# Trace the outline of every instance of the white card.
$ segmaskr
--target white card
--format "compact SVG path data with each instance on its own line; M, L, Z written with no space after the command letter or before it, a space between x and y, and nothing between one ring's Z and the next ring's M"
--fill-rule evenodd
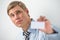
M31 24L31 28L34 29L44 29L45 27L45 22L38 22L32 21Z

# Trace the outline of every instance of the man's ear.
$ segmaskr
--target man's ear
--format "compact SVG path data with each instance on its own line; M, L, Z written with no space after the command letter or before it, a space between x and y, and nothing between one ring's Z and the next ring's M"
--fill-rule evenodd
M25 10L27 14L29 13L28 9Z
M29 12L29 10L27 9L25 10L29 17L30 17Z

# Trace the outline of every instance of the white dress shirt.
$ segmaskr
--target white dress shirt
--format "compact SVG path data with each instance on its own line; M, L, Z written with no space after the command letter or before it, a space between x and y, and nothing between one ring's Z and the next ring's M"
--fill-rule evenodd
M33 29L29 28L28 31L31 32L29 37L30 39L31 40L60 40L60 35L58 33L52 34L44 34L46 33L39 31L41 30L35 29ZM23 35L23 30L21 31L20 29L20 33L17 35L16 40L25 40L25 37Z

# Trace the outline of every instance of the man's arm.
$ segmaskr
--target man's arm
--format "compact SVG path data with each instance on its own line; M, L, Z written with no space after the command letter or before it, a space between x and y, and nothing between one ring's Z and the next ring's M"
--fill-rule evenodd
M51 34L46 34L46 36L48 39L49 40L60 40L60 30L59 32L60 29L54 26L52 27L55 32Z
M45 29L38 29L41 31L45 32L47 40L59 40L60 38L60 34L59 29L51 25L50 21L48 19L47 20L45 16L40 16L37 21L41 22L45 22Z

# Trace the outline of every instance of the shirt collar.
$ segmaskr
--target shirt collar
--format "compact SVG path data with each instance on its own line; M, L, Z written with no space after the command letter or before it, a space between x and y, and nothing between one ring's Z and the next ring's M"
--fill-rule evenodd
M36 29L31 29L31 25L30 23L29 29L27 31L32 33L36 32ZM33 19L31 22L34 21Z

